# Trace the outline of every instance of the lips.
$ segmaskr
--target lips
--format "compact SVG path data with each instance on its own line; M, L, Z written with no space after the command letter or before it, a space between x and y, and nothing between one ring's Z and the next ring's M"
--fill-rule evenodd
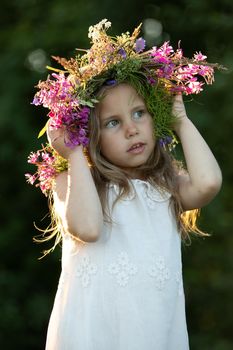
M143 151L145 146L145 143L140 142L133 144L127 151L127 152L134 153L139 153Z

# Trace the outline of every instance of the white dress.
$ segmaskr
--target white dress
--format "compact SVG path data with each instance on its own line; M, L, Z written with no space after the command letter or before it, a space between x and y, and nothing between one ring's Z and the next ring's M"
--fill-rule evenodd
M68 236L63 237L62 270L54 305L49 324L47 337L46 350L185 350L189 350L185 313L185 305L182 279L181 242L169 204L170 195L166 192L159 191L146 182L139 180L131 180L132 191L129 196L117 202L112 213L113 224L105 224L100 239L93 243L79 243ZM116 197L118 187L111 184L109 191L109 198L110 204Z

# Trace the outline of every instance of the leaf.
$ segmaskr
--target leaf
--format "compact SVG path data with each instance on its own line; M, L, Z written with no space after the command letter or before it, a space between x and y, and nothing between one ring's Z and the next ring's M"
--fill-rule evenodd
M93 108L94 106L92 102L93 101L85 101L85 105L89 107Z
M91 107L91 108L94 107L93 102L92 104L92 100L90 100L88 101L79 99L80 106L81 105Z
M65 71L60 69L54 68L50 66L47 65L46 67L49 71L50 70L60 73L61 72L67 72Z
M38 135L38 139L39 138L44 135L44 134L46 131L48 126L49 120L48 120L45 125L40 131Z
M95 103L99 103L99 100L97 99L91 99L91 102Z

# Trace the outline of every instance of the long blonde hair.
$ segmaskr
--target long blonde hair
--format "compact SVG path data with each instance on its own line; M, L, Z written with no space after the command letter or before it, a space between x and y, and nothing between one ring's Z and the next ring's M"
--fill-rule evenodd
M205 237L207 234L201 231L197 226L197 219L200 213L200 209L196 209L188 211L184 211L181 202L178 189L178 173L186 171L178 161L160 145L159 140L156 140L154 150L146 163L136 169L140 175L154 186L157 186L166 190L171 194L171 206L177 222L177 225L183 239L189 238L189 233L191 232ZM91 170L95 184L97 188L104 213L107 217L107 213L105 210L107 203L107 194L108 184L111 182L115 183L119 185L119 194L116 201L130 192L129 179L128 174L123 171L122 169L111 163L102 155L100 147L100 127L98 113L93 109L90 119L90 134L89 155L93 165Z
M171 153L166 150L160 145L159 140L156 140L154 150L146 163L137 168L138 173L143 179L147 181L153 186L157 186L168 191L171 195L170 205L176 219L178 229L184 241L190 241L190 232L200 236L209 236L201 230L197 227L197 219L200 213L200 209L185 211L182 206L178 188L178 174L185 171L181 163L174 158ZM119 188L119 194L114 204L122 197L130 193L129 177L127 173L117 166L111 163L102 155L100 147L100 125L98 113L98 108L91 109L91 114L89 120L89 145L85 152L91 165L91 171L99 196L102 206L105 220L111 220L107 206L108 204L107 198L108 186L110 182L118 184ZM44 256L54 249L57 244L61 242L62 238L62 225L53 202L53 194L49 198L49 202L51 221L51 225L45 230L43 230L43 237L35 240L38 242L45 242L55 237L55 242L52 248L44 252ZM101 98L107 89L112 87L104 87L99 91L97 96Z

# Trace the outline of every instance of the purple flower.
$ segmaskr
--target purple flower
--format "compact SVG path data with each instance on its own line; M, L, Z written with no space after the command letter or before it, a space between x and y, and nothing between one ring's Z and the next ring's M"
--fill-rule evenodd
M83 108L79 110L72 114L72 119L70 115L69 114L66 125L65 143L67 147L73 148L78 145L82 144L83 146L87 146L88 144L88 136L87 138L88 130L88 123L90 110L88 107L84 106Z
M125 59L127 56L126 51L122 48L120 48L118 52L122 57L123 58Z
M170 79L174 71L175 65L173 63L169 63L169 64L162 65L159 69L158 67L157 73L158 77L163 78Z
M135 46L135 50L137 53L141 52L145 49L146 43L146 42L142 37L138 39L137 38Z
M157 82L157 80L150 76L147 77L147 82L151 85L155 85Z
M166 136L164 137L159 139L159 143L161 147L162 146L163 147L168 145L172 143L173 138L170 136Z
M41 100L40 100L39 96L35 95L32 102L30 103L36 106L40 105L41 104Z
M168 79L173 73L175 66L175 64L171 63L167 64L169 65L165 65L163 70L164 72L164 77Z
M45 82L40 82L38 86L40 90L36 94L34 98L33 103L37 105L42 105L49 109L50 126L55 129L58 129L65 125L66 132L66 145L72 148L76 145L82 144L86 146L88 142L86 134L87 132L90 108L81 106L77 97L75 89L70 80L66 77L64 73L58 73L60 74L52 73L52 79L49 77ZM28 161L35 162L36 160L36 154ZM85 136L80 134L80 130L85 130ZM125 52L122 48L122 56Z
M111 86L117 84L117 81L114 79L108 79L110 80L106 80L104 84L104 85Z
M152 53L152 56L155 63L162 64L169 64L171 62L170 59L166 57L161 55L158 53Z

